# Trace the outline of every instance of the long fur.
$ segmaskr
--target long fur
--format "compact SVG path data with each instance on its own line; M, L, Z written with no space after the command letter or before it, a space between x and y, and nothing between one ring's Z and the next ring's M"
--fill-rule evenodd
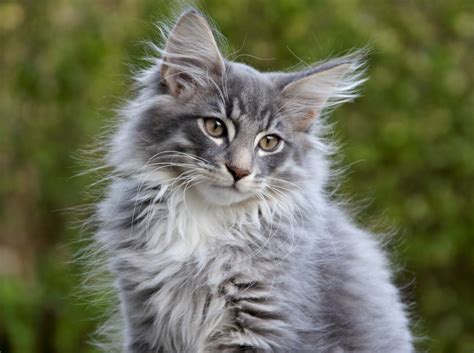
M211 28L200 13L191 9L182 15L167 36L166 44L150 67L137 75L137 95L122 111L122 120L108 146L107 164L112 170L107 194L97 207L95 246L106 256L108 269L113 276L120 303L121 351L130 352L413 352L408 319L397 289L393 284L389 263L374 236L356 226L325 190L332 177L329 156L332 149L323 137L324 114L336 106L355 97L357 87L364 81L361 55L355 54L329 61L296 73L261 73L247 66L224 60L215 43ZM255 137L266 131L275 131L284 137L278 152L254 153ZM207 136L202 127L202 118L218 116L233 134L220 140ZM236 182L226 170L226 163L250 164L252 174Z

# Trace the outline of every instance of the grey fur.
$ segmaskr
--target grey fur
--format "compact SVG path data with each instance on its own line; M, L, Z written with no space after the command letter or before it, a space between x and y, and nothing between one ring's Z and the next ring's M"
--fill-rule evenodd
M109 268L116 278L123 321L123 351L131 353L167 352L413 352L412 341L407 317L397 289L393 285L387 259L373 235L357 227L337 204L324 191L331 176L328 159L331 148L322 137L324 124L323 115L329 108L355 97L355 89L362 81L360 56L353 55L327 62L298 73L261 73L245 65L224 60L218 50L209 27L201 14L192 9L182 15L169 35L167 44L153 66L137 76L138 94L123 111L123 121L111 141L108 162L114 171L107 196L98 206L99 229L96 236L97 243L107 255ZM285 140L280 151L266 154L256 146L256 136L263 131L279 135ZM219 117L227 125L228 135L214 140L203 131L201 117ZM252 174L235 183L226 168L226 163L249 168Z

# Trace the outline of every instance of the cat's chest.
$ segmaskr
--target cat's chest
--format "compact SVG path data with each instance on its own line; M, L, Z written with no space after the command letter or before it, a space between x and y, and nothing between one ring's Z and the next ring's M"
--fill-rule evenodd
M189 285L195 289L208 286L212 291L224 279L236 271L241 271L256 260L255 251L261 256L263 252L270 250L265 234L265 228L260 221L259 217L249 217L247 212L238 213L225 212L221 209L209 209L191 199L186 202L176 202L174 209L168 204L158 206L157 215L143 235L147 238L143 255L149 259L148 269L157 279L170 282L170 291L173 286L181 288Z
M254 296L269 297L263 284L270 282L272 287L276 286L279 277L275 277L277 265L274 260L277 256L275 244L281 239L275 231L268 235L267 229L260 223L258 217L249 217L197 208L192 204L178 204L173 210L167 205L156 210L154 219L150 220L139 236L146 239L145 247L137 247L134 258L137 262L129 276L141 294L137 296L145 306L154 319L153 327L163 339L182 344L181 351L200 351L191 347L203 347L202 339L211 335L219 325L231 320L229 308L241 288L245 288L245 293L255 290ZM180 332L186 330L185 338L170 336L170 332ZM130 256L125 259L130 262Z
M245 247L250 242L257 238L261 238L262 226L258 217L251 217L245 210L240 212L231 211L227 212L221 209L209 208L194 200L183 201L181 202L155 205L154 213L156 216L152 221L145 225L141 232L146 241L145 246L147 252L155 253L159 257L166 258L177 263L200 262L205 262L214 257L224 248L235 247Z
M279 237L276 231L271 232L272 245L270 244L266 228L257 219L253 222L236 222L236 218L232 219L225 219L225 215L183 207L178 209L174 213L158 219L149 237L147 245L148 249L143 252L144 257L148 258L146 271L150 277L148 282L158 284L159 292L155 296L162 299L166 296L178 297L187 302L187 306L195 307L203 304L196 297L219 297L224 292L223 288L237 278L241 281L252 281L261 280L260 275L268 272L270 267L274 268L276 264L268 266L270 258L273 261L278 258L278 251L274 243L279 243ZM160 302L167 302L162 300L156 300Z

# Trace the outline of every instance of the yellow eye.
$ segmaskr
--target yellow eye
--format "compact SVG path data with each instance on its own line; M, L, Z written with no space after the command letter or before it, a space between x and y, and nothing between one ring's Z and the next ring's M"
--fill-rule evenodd
M280 138L278 136L274 135L267 135L263 137L262 137L259 142L258 144L261 149L265 151L273 151L276 149L280 142Z
M212 136L213 137L222 137L226 131L224 123L220 120L215 118L206 118L204 121L205 128L208 134Z

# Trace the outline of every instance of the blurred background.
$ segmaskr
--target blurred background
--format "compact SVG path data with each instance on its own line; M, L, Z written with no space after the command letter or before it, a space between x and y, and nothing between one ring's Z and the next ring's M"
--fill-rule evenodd
M379 231L396 228L395 260L403 269L396 275L405 298L414 304L412 308L416 333L427 338L418 345L421 351L442 352L473 352L474 343L474 121L472 112L474 105L474 1L466 1L251 0L228 1L210 0L202 2L202 9L210 15L227 38L231 50L240 50L238 59L262 70L277 70L343 53L354 47L369 46L373 49L369 59L369 80L356 104L347 104L334 113L335 132L342 144L342 163L351 166L339 191L361 207L359 221ZM145 65L143 57L148 52L143 40L159 40L153 23L167 18L171 10L169 1L149 0L0 0L0 349L1 353L72 352L96 352L89 344L91 335L104 315L104 306L93 305L97 298L83 296L81 290L81 267L71 261L79 248L80 230L73 226L82 216L68 209L93 201L85 194L86 186L94 182L94 176L76 176L84 167L78 156L104 130L123 98L129 95L130 71Z

